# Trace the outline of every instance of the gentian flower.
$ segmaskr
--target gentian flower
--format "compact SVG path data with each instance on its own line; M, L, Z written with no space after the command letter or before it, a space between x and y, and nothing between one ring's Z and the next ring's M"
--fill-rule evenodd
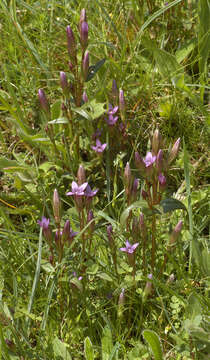
M47 218L43 216L41 220L42 221L38 220L37 223L40 224L38 225L44 229L42 230L44 230L48 229L49 225L50 219L47 219Z
M118 106L115 106L113 109L113 107L110 103L109 105L108 116L108 120L106 117L106 120L108 124L108 125L113 126L116 122L118 120L118 116L114 116L116 117L112 116L115 115L115 114L118 110Z
M98 153L102 153L105 149L107 145L106 143L102 144L101 143L99 139L96 139L96 146L91 146L93 150L97 152Z
M88 184L85 191L85 196L89 198L93 198L91 197L95 196L99 189L91 190L91 187L88 185L90 184Z
M146 168L150 166L155 162L156 158L155 154L154 157L151 152L149 152L145 155L147 156L143 159L144 164L145 162Z
M140 243L136 243L132 245L132 243L131 245L127 239L126 241L126 247L122 248L120 248L120 251L125 252L128 254L133 254L138 246L139 244Z
M88 184L87 182L83 183L82 185L78 185L74 180L72 183L72 191L69 192L65 195L70 196L84 196L85 194L85 190Z

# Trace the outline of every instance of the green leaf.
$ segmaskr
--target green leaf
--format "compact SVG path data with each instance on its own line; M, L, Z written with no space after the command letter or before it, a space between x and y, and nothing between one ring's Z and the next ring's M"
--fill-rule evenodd
M106 273L102 272L103 273L98 273L97 276L104 280L111 282L114 280Z
M164 77L172 78L179 73L183 72L183 71L180 65L177 61L175 56L169 53L164 50L156 48L153 48L153 54L160 73Z
M189 54L193 51L196 46L197 42L196 39L192 39L192 40L186 42L181 48L177 50L175 55L176 59L179 64L186 59Z
M60 117L61 111L61 100L57 100L56 103L55 101L51 107L51 118L54 120Z
M165 199L160 202L160 206L163 208L163 212L165 213L179 209L187 210L184 204L180 201L174 198L169 198Z
M95 65L90 66L88 70L88 74L86 80L86 82L90 81L96 74L101 67L102 67L106 60L104 57L103 59L98 61Z
M71 284L75 285L77 289L81 292L83 291L83 286L81 280L79 280L79 279L75 277L71 279L70 282Z
M57 118L48 122L48 124L65 124L69 123L68 119L65 117L61 117Z
M107 326L106 326L103 331L102 340L102 360L109 360L110 356L111 352L112 354L113 345L112 338L112 334L110 328Z
M210 4L208 0L200 0L199 3L199 20L200 20L198 37L199 37L198 43L199 57L199 67L200 73L201 75L206 73L207 75L207 61L209 57L210 47L210 31L209 27L210 21Z
M105 103L97 103L95 98L93 100L89 102L82 106L84 107L89 114L93 120L97 119L105 113Z
M85 356L86 360L94 360L94 355L93 346L89 337L86 337L84 343L84 348Z
M120 218L120 222L123 227L125 224L131 210L138 209L138 208L141 209L141 213L142 212L146 215L152 215L154 213L161 213L155 208L152 209L154 210L149 209L148 206L147 202L145 200L142 200L135 202L124 210Z
M86 109L82 108L72 108L72 111L78 114L82 117L89 121L93 120L92 119L91 115L90 115Z
M88 274L95 275L97 272L99 267L98 264L93 264L89 266L86 271Z
M162 349L159 337L158 336L154 331L150 330L144 330L142 333L142 334L144 338L148 343L153 353L155 360L163 360L163 356Z
M59 357L59 359L70 360L72 359L67 349L67 344L66 344L60 340L56 337L55 337L53 341L53 347L54 355Z

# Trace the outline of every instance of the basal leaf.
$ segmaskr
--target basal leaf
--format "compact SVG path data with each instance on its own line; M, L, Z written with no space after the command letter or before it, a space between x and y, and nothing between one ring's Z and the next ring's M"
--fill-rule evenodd
M86 337L84 343L84 347L85 359L88 360L94 360L94 355L93 346L89 337Z
M159 337L158 336L154 331L150 330L144 330L142 333L143 336L148 343L152 351L155 360L163 360L163 356L162 349Z
M72 359L67 349L67 345L61 341L58 337L55 337L53 341L53 347L54 355L60 359L66 360L70 360Z

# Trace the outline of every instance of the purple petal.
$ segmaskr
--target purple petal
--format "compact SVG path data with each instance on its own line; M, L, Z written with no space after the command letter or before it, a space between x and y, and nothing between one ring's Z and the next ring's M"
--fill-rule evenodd
M127 248L120 248L119 250L123 252L127 252L128 251Z
M74 180L72 183L72 191L73 193L77 191L78 190L78 186L76 182Z

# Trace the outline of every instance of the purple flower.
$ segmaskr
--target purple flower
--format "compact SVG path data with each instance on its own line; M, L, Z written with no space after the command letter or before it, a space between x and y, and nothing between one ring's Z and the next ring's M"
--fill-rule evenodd
M116 122L118 120L118 116L113 116L118 110L118 106L115 106L113 109L113 107L110 103L109 105L108 116L108 120L106 117L106 122L107 120L108 125L113 126Z
M84 90L82 97L83 102L86 103L88 102L88 98L86 93Z
M102 153L105 149L107 145L106 143L102 144L101 143L99 139L96 139L96 146L91 146L93 150L97 152L98 153Z
M156 158L155 154L154 157L151 152L148 152L146 155L146 156L143 160L146 166L147 167L148 167L154 163L156 159Z
M91 190L91 187L88 185L90 184L88 184L85 191L85 196L89 198L93 198L91 197L95 196L99 189Z
M83 48L83 49L87 49L86 48L88 44L88 25L86 21L84 21L81 23L80 30L80 38L81 44Z
M165 186L166 184L166 178L161 172L158 177L158 179L160 186Z
M69 235L69 239L72 240L78 233L79 232L75 232L71 229L73 228L70 228Z
M133 254L138 246L139 244L140 243L136 243L132 245L132 243L131 245L127 239L126 241L126 247L122 248L120 248L120 251L125 252L128 254Z
M50 219L47 219L47 218L43 216L41 220L42 221L38 220L37 223L40 224L38 225L44 229L42 230L47 230L49 226Z
M85 195L85 190L88 184L87 182L83 183L82 185L78 185L74 180L72 183L72 191L69 192L65 195L70 196L81 196Z
M39 89L38 92L38 96L40 103L41 106L44 111L49 115L50 113L50 106L44 91L43 89Z

